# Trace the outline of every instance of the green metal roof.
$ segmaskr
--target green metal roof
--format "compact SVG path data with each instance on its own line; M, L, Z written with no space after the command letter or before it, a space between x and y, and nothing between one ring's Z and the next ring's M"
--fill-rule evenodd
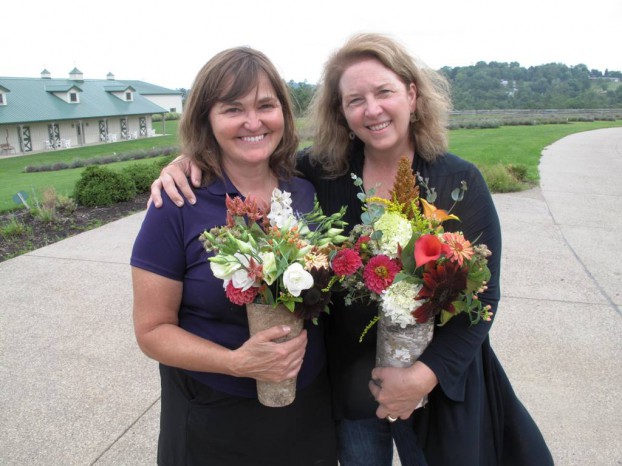
M0 77L0 87L11 93L7 97L7 105L0 105L0 124L8 124L32 122L70 120L118 116L141 115L167 112L167 110L143 97L136 84L142 81L81 80L77 82L69 79L53 79ZM133 101L124 101L112 94L107 88L120 86L124 90L130 87L137 90L133 96ZM81 90L79 103L69 103L56 96L53 92L65 92L73 87ZM165 89L158 86L151 86L158 89ZM178 92L167 90L169 94Z
M148 95L152 94L157 95L182 95L182 92L177 90L173 90L156 85L136 80L124 80L121 82L131 85L139 93L144 95Z

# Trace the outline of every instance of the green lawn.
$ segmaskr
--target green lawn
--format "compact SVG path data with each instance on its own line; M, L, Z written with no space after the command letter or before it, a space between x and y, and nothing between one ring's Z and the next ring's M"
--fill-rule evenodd
M541 152L545 147L566 136L575 133L603 128L622 126L622 121L618 120L614 122L607 121L587 122L580 122L565 124L525 126L505 126L489 129L459 129L450 131L450 151L474 163L479 167L492 166L498 164L508 165L509 164L527 166L527 178L531 181L537 182L539 178L538 168Z
M598 121L552 125L522 126L504 126L492 129L459 129L450 132L450 151L482 167L504 164L523 165L527 167L527 178L537 183L539 158L543 148L563 137L573 133L601 128L622 126L622 121L608 122ZM166 135L159 137L47 152L25 156L0 159L0 212L16 207L12 199L18 191L26 191L31 199L35 196L40 196L43 189L53 186L59 194L70 195L76 182L79 178L83 168L47 172L23 173L24 167L30 165L34 166L59 162L69 163L78 158L93 158L134 151L140 149L149 149L155 146L166 147L176 145L177 121L167 121L166 126ZM146 159L139 161L121 162L108 165L113 168L120 168L131 163L151 163L156 159ZM158 122L153 124L158 132L162 132L162 124Z

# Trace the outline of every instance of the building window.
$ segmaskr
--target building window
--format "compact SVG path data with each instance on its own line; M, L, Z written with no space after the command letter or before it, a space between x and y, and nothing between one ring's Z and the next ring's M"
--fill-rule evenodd
M133 100L132 95L132 93L131 92L127 92L125 93L126 101L131 101Z
M171 113L176 113L176 108L170 108L169 111Z
M1 92L0 93L0 105L6 105L6 103L5 94Z
M75 103L79 102L78 101L78 94L75 92L70 92L69 96L70 100L70 102Z

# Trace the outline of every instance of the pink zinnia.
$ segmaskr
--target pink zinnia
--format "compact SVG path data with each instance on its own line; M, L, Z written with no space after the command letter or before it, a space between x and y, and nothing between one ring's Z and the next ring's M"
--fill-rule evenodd
M458 233L444 233L443 238L448 248L447 256L453 261L458 263L462 267L464 260L470 260L472 257L474 252L470 242L464 238L465 237Z
M253 302L253 301L258 293L258 287L251 287L244 291L242 289L234 287L230 281L225 288L225 293L227 297L233 304L240 305L244 305Z
M379 294L391 285L395 277L400 270L400 267L397 262L384 255L379 255L372 258L365 267L363 272L363 276L365 284L372 292Z
M348 276L353 274L361 267L362 263L361 258L357 252L351 249L343 249L338 251L332 261L332 268L337 276Z

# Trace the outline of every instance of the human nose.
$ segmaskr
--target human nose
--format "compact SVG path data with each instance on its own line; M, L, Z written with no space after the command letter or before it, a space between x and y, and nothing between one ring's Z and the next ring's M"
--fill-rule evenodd
M261 126L261 121L258 115L255 111L250 111L246 113L246 117L244 125L250 131L254 131L260 128Z
M375 98L368 98L366 102L366 105L365 112L367 116L374 117L378 116L382 111L382 109Z

